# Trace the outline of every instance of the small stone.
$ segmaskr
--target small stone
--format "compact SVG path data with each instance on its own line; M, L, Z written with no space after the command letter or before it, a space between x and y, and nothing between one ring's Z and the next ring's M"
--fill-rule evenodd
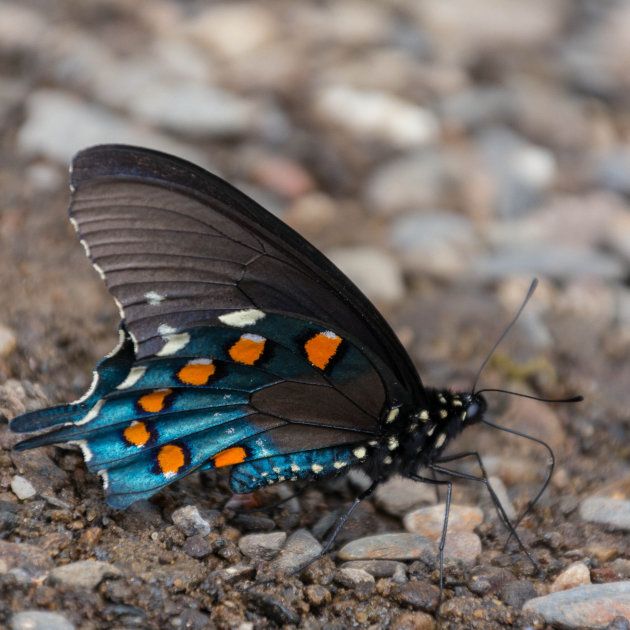
M278 553L286 541L287 536L285 532L273 532L261 534L253 534L242 536L239 541L239 548L243 554L256 560L262 559L266 560L270 559Z
M49 554L35 546L23 543L14 543L0 540L0 561L6 570L17 569L21 569L33 581L40 581L47 575L53 564L52 560Z
M10 618L10 630L75 630L75 626L66 618L60 614L50 612L29 610L17 613Z
M592 583L591 582L589 569L583 562L577 562L572 564L565 570L561 574L557 576L550 588L550 592L553 593Z
M405 612L394 618L389 626L388 625L389 630L435 630L436 626L436 622L434 617L431 614L420 611L414 612Z
M516 512L509 498L507 490L501 478L491 475L488 480L500 504L508 518L512 521L517 518ZM481 506L486 519L491 521L499 519L496 507L489 492L483 492L480 501Z
M523 611L534 612L542 616L547 624L569 628L604 628L619 616L630 618L630 581L604 584L592 584L561 591L527 601L523 607Z
M406 584L397 586L392 591L393 598L399 603L417 608L430 612L434 611L438 601L439 589L435 586L425 582L415 581L411 581Z
M253 576L255 571L254 567L247 565L239 565L241 564L231 566L225 569L221 569L213 571L209 574L208 579L213 582L217 582L229 584L233 584L249 578Z
M435 551L433 543L425 537L418 534L404 533L392 533L366 537L352 541L341 548L337 556L343 560L385 559L392 560L401 560L430 559L434 557Z
M447 535L444 551L444 559L445 563L460 563L467 567L475 566L482 552L480 537L473 533L464 531L460 531L451 535Z
M200 559L206 557L211 554L213 550L210 542L206 537L196 534L187 538L182 547L183 551L188 555L194 558Z
M11 353L12 354L17 347L17 340L14 332L9 328L1 324L0 325L0 358L8 357Z
M316 584L306 586L305 591L305 595L310 604L316 607L329 603L332 599L331 592L323 586Z
M468 588L474 593L481 596L496 593L502 589L506 583L514 581L514 576L509 570L499 567L477 567L472 571L467 584Z
M400 148L408 148L426 145L436 140L439 134L439 124L437 118L429 111L411 102L381 91L358 90L345 85L334 85L322 88L316 96L315 103L316 108L322 118L331 123L337 125L357 138L379 140Z
M514 580L504 584L499 593L500 599L507 605L520 610L526 601L536 597L537 594L533 584L527 580Z
M369 573L361 569L347 568L342 568L335 571L334 581L347 588L355 590L359 595L366 596L373 592L375 585L375 578Z
M401 271L395 259L382 250L370 247L337 248L327 252L328 257L372 300L386 302L394 302L400 300L404 295L404 287Z
M171 517L175 526L187 536L199 535L206 536L211 532L210 524L202 517L197 507L193 505L188 505L177 509L172 513Z
M406 564L392 560L358 560L344 563L341 568L345 568L360 569L369 573L376 578L392 577L398 571L406 572Z
M122 575L122 571L115 566L106 562L88 560L71 563L54 568L50 573L49 580L51 584L64 584L89 589L95 589L101 581L107 577L118 577Z
M27 479L21 476L17 475L11 479L11 489L18 499L25 500L32 498L37 495L37 491Z
M415 508L423 504L435 502L435 488L428 484L422 483L400 476L394 476L383 483L378 485L374 495L374 502L381 509L395 516L403 516Z
M321 553L322 545L307 530L301 529L293 533L287 540L284 547L273 561L271 569L275 572L289 572L296 569Z
M625 531L630 530L630 501L628 500L603 497L590 497L583 501L580 506L579 512L582 519L586 521L597 523Z
M445 513L445 504L438 504L428 507L420 508L404 516L403 525L408 532L420 534L434 540L439 540L442 535ZM448 520L448 535L463 531L470 531L483 522L483 512L477 507L450 505Z

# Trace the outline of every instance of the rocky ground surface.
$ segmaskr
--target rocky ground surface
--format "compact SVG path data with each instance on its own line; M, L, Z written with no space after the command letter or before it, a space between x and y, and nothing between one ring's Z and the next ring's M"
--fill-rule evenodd
M20 0L0 2L0 626L15 630L128 628L193 629L321 628L630 628L630 485L629 467L630 245L630 3L616 0L395 0L391 2L249 2ZM446 550L444 599L438 621L435 550L444 511L430 488L395 478L356 510L330 554L297 576L282 578L317 549L333 522L366 481L359 475L312 487L275 509L259 513L230 498L225 473L195 475L122 512L107 508L97 477L87 473L79 452L53 447L17 454L6 423L19 412L78 397L89 385L92 365L116 343L117 311L67 222L67 166L74 152L90 144L117 140L174 152L225 175L323 249L384 310L428 384L469 389L483 359L520 303L533 275L542 280L533 300L483 373L481 384L547 397L584 394L582 405L553 405L489 394L491 420L547 442L558 459L551 485L520 525L518 534L543 573L539 575L498 520L484 486L456 483ZM546 450L531 441L477 427L457 439L452 451L478 449L508 514L519 515L536 494L549 468ZM289 495L273 490L255 499L270 502ZM245 585L276 575L277 581L245 590Z

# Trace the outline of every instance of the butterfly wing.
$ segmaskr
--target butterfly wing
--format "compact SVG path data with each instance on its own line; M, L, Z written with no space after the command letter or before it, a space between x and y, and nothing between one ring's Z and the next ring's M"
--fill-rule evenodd
M195 469L234 464L232 486L237 492L286 479L330 472L361 458L354 445L377 434L386 411L422 397L422 386L408 356L385 321L362 293L316 249L260 206L222 180L182 160L148 150L114 145L91 148L77 155L72 167L70 216L88 255L118 304L124 324L119 348L96 367L92 389L76 403L26 414L11 421L12 430L22 432L52 428L50 433L25 441L20 448L70 440L82 445L88 467L105 476L109 503L121 508Z

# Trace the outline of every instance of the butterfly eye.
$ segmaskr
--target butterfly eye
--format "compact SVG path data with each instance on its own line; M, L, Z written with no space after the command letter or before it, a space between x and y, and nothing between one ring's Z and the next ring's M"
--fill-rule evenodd
M471 402L467 410L467 418L469 422L474 422L480 420L487 409L487 404L484 398L480 395L476 395Z

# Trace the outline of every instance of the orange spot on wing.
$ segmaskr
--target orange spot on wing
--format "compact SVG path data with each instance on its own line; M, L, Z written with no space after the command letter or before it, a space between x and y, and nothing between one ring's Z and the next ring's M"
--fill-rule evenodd
M208 380L216 372L216 366L208 360L199 360L195 361L191 361L179 370L177 375L180 381L186 384L198 386L207 384Z
M173 391L170 389L160 389L144 395L138 399L138 404L143 411L151 413L156 413L163 410L165 398Z
M244 448L240 447L234 447L225 450L212 457L215 467L221 467L241 463L246 459L246 452Z
M172 476L178 473L181 468L185 466L186 460L184 450L179 445L169 444L162 447L159 451L157 456L157 460L160 471L166 476Z
M126 441L138 447L144 446L149 440L151 436L144 423L142 422L135 422L125 429L123 434Z
M265 345L266 339L258 335L250 334L244 334L229 348L229 355L234 361L248 365L254 365L259 360L263 353Z
M318 333L307 341L304 346L308 360L315 366L323 370L327 365L331 358L335 355L342 340L341 337L330 331Z

